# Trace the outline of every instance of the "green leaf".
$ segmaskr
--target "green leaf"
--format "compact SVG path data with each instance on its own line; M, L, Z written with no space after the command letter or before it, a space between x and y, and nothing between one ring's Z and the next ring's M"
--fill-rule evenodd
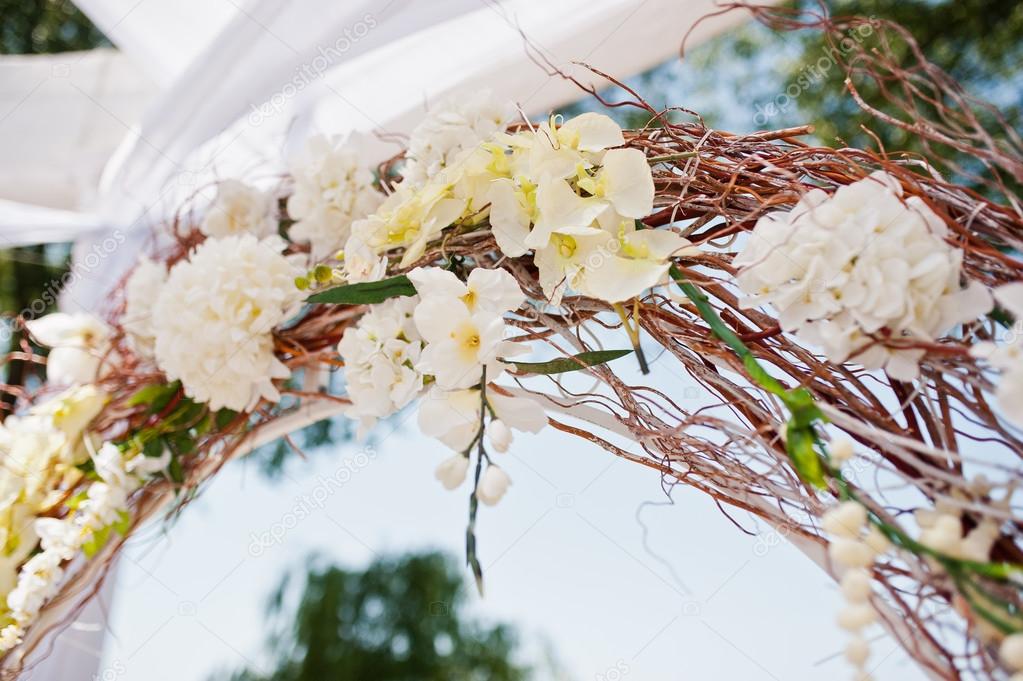
M222 430L225 428L236 418L238 413L230 409L222 408L215 413L215 425L217 430Z
M311 303L356 304L370 304L379 303L391 298L416 295L417 291L406 275L399 275L384 280L351 284L342 286L317 293L309 297L307 301Z
M148 413L155 413L163 409L180 389L180 381L173 381L175 382L164 384L152 384L142 387L131 396L127 401L127 406L149 405Z
M178 458L175 455L172 459L168 467L168 474L173 482L180 485L184 482L184 472L181 464Z
M629 348L628 350L607 350L583 352L571 357L565 357L543 362L517 362L509 361L505 363L514 365L520 373L535 374L555 374L578 370L603 364L634 352Z
M92 558L106 543L109 538L111 531L111 526L107 526L93 533L90 537L82 546L83 552L87 558Z
M126 510L117 510L118 520L110 526L122 536L126 536L131 524L131 516Z
M796 470L804 481L820 489L824 489L826 485L823 468L815 447L815 438L811 428L798 425L794 419L789 421L787 427L786 448Z

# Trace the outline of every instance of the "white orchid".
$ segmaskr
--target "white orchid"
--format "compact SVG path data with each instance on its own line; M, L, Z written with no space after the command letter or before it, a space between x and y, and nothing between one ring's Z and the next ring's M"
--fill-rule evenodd
M259 238L277 234L278 224L277 198L273 193L264 191L235 179L228 179L218 183L216 197L209 207L200 226L200 231L209 236L218 238L239 234L252 234Z
M608 202L619 215L629 218L640 219L652 213L655 189L649 164L644 153L637 149L612 149L604 155L600 168L593 177L586 175L578 180L578 185L594 197L598 197Z
M419 429L427 436L436 438L453 450L463 452L472 445L479 431L481 402L479 389L445 390L435 386L423 399L418 416ZM528 398L503 395L492 389L487 391L487 403L497 419L506 427L524 432L537 433L547 425L547 417L539 403Z
M47 359L47 380L55 384L79 384L92 382L97 379L103 357L109 350L110 328L97 317L82 313L61 313L57 312L26 323L26 327L35 340L51 349Z
M486 311L501 313L515 310L525 301L525 297L515 279L504 269L489 269L478 267L471 271L465 283L461 281L450 271L434 267L413 269L408 275L420 296L424 299L439 297L456 299L466 306L469 312Z
M466 306L459 304L452 306L450 298L431 298L423 301L416 309L414 316L417 329L427 344L416 367L424 373L433 375L438 385L445 389L465 388L479 383L483 368L487 367L489 376L495 376L501 372L500 357L509 344L504 341L505 325L502 317L487 309L472 314Z
M567 235L583 235L599 233L599 227L595 224L598 216L605 211L606 205L602 200L593 197L587 198L581 197L573 190L568 182L563 180L553 180L540 185L537 191L537 216L535 225L525 241L525 245L531 248L542 248L548 245L552 232Z
M495 378L502 370L500 359L518 351L514 343L505 341L505 325L502 314L520 306L525 298L512 276L504 270L475 268L464 285L452 273L436 268L418 268L409 274L422 300L413 313L416 327L426 344L416 368L425 374L433 375L438 385L445 389L465 388L479 383L484 366L489 378Z

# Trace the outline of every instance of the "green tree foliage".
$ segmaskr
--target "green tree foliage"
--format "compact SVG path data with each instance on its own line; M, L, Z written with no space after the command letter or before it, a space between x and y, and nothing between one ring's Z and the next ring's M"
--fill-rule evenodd
M267 615L279 631L267 644L275 658L273 671L265 673L245 668L228 677L232 681L466 681L517 681L527 679L531 672L513 661L517 643L513 630L504 625L487 625L471 620L464 612L467 596L462 574L452 560L438 552L378 559L363 571L335 567L315 568L308 571L295 613L288 612L289 595L293 593L287 576L271 599Z
M91 49L109 43L93 23L70 2L63 0L0 0L0 53L11 54L39 54Z

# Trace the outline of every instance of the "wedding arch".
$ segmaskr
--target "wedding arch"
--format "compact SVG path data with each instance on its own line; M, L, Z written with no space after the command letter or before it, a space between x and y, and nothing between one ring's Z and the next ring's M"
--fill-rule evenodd
M649 123L628 131L600 112L533 121L484 91L439 101L415 127L403 153L370 168L358 140L313 136L282 178L224 178L186 202L117 289L109 317L62 313L24 321L34 340L50 349L44 361L26 345L18 358L46 364L47 385L2 424L4 591L0 638L5 674L17 677L27 656L92 596L111 560L139 526L186 501L228 461L316 421L343 414L358 421L361 434L402 409L417 409L420 430L453 450L435 473L441 485L469 492L465 558L481 590L482 506L498 506L513 473L490 456L514 446L514 432L552 428L709 495L724 509L742 510L772 525L839 582L845 602L836 624L849 632L848 661L861 673L869 656L869 627L883 627L932 678L1005 678L1023 670L1018 482L1023 420L1023 214L1016 189L1023 180L1023 144L1008 127L991 134L1002 118L928 63L901 27L875 19L826 17L753 7L756 17L778 28L815 27L834 49L850 95L881 125L900 127L936 151L928 157L889 155L885 150L814 146L807 126L739 135L708 128L697 114L681 108L655 109L637 92L596 70L620 94L606 96L537 55L537 61L611 108L639 111ZM636 362L645 374L654 347L707 390L699 405L618 377L617 363ZM881 88L900 117L871 109L858 93L865 82ZM942 159L942 146L973 155L977 166L962 169ZM909 46L910 63L895 60L894 43Z

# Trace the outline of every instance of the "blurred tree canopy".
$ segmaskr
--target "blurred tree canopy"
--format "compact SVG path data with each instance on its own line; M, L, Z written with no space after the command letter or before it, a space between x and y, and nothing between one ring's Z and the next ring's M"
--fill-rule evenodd
M349 570L337 567L313 568L306 575L297 607L293 613L287 606L292 589L287 576L270 600L267 615L278 632L270 637L267 648L274 657L273 669L266 673L246 668L227 677L233 681L469 681L520 681L530 678L530 670L513 662L517 644L513 630L503 624L487 625L474 621L465 612L467 594L462 575L453 560L438 552L377 559L364 570Z
M39 54L91 49L109 43L105 37L84 14L71 3L65 0L0 0L0 54Z
M711 126L740 133L812 123L817 138L827 145L844 144L876 149L876 140L862 128L867 127L888 151L922 151L918 142L902 130L878 123L856 105L844 87L845 74L837 65L825 70L809 71L828 52L820 30L776 32L752 21L685 52L684 61L674 60L629 81L654 107L682 106L699 112ZM995 105L1014 129L1020 130L1023 112L1023 4L1017 0L824 0L797 0L783 5L819 13L823 6L833 17L855 15L893 20L903 25L913 34L927 58L960 82L968 92ZM886 113L895 113L876 86L859 80L856 84L869 104ZM646 124L648 116L633 109L613 109L612 114L631 128ZM934 147L934 151L975 172L978 162L947 148ZM898 57L907 53L905 44L893 44ZM991 116L981 115L982 122L992 123ZM870 46L874 36L865 37L864 44ZM612 100L623 95L612 90ZM995 134L996 139L1005 140L1005 134Z

